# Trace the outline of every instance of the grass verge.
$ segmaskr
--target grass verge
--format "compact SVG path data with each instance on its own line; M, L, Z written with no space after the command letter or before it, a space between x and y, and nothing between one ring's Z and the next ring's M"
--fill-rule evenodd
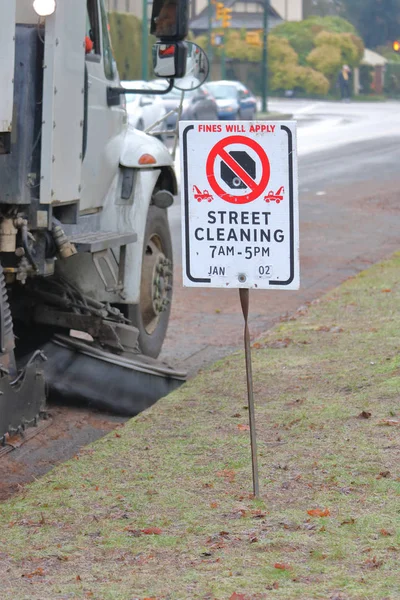
M399 459L400 323L398 312L400 296L400 253L364 272L273 329L254 344L253 359L258 436L261 500L252 499L252 490L243 354L237 353L216 364L122 428L84 449L80 454L25 489L20 495L1 507L0 532L0 579L2 600L93 599L99 600L170 599L238 600L263 599L398 600L400 596L398 569L400 550L399 519L400 463Z

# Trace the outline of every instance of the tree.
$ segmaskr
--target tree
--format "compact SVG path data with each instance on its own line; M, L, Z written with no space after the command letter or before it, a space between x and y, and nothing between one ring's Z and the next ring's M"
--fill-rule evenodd
M391 42L399 36L400 26L400 0L341 0L341 14L351 22L357 29L363 38L365 45L369 48L373 48L386 45Z
M319 33L315 39L315 47L307 57L307 62L315 69L323 73L332 83L341 67L344 64L354 67L358 66L363 56L363 45L355 43L358 38L352 34L342 33L338 34L324 31Z
M356 31L353 25L347 21L339 17L318 17L314 16L306 19L300 22L289 22L283 23L274 28L273 35L276 36L286 38L299 56L299 61L301 65L307 65L307 57L313 49L315 40L318 34L323 31L334 33L351 33L355 35Z

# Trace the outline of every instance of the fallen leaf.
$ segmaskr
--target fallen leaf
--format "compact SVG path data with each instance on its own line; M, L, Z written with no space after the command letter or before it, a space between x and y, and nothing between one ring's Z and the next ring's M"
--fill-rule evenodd
M355 523L355 519L351 517L352 518L347 519L342 522L341 521L341 525L353 525Z
M251 511L252 515L251 518L256 519L261 519L265 517L266 516L266 512L262 511L258 509L256 510Z
M276 580L272 585L267 585L265 589L268 590L279 589L279 584Z
M246 596L243 594L234 592L230 597L229 600L246 600Z
M362 419L369 419L372 415L372 413L367 411L362 411L358 416L357 418Z
M383 562L378 560L377 559L375 555L372 559L367 559L364 564L367 568L372 569L378 568L382 566Z
M45 574L43 568L39 568L41 567L38 568L32 572L31 573L23 574L22 577L29 578L29 579L34 577L37 576L44 576Z
M394 419L383 419L378 422L379 425L390 426L396 426L400 425L400 420Z
M312 509L307 511L307 515L308 514L311 516L322 517L326 517L330 516L330 512L328 508L322 509L318 508L316 509Z
M214 509L218 508L219 504L216 502L212 502L210 505L210 507Z
M383 536L391 536L394 534L392 533L387 530L383 528L380 530L380 534Z
M257 536L253 535L249 537L249 542L251 543L255 543L259 541L259 538Z
M389 470L385 470L385 471L380 472L376 479L387 478L391 476L391 474Z
M258 342L255 342L252 346L253 349L259 349L263 346Z
M78 576L77 574L76 579L77 581L81 581L82 580L79 574Z
M240 413L236 413L232 415L233 418L237 418L241 417L241 414Z
M291 570L292 567L289 565L285 563L275 563L274 566L275 569L284 570Z
M246 424L238 424L237 426L238 430L242 431L246 431L250 430L250 426Z
M217 472L217 476L219 477L223 477L227 479L231 482L233 482L235 478L236 473L232 470L227 469Z
M163 532L162 531L160 528L156 527L149 527L141 530L142 533L146 535L159 535Z
M392 290L388 288L386 289L382 289L381 292L384 293L388 293L392 291Z
M209 483L204 483L202 486L202 488L212 488L214 487L213 484Z
M115 437L117 438L121 438L121 434L117 433L115 433Z

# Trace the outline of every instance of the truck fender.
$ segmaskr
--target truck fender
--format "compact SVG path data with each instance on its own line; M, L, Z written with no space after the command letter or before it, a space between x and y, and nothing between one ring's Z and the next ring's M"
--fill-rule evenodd
M107 197L100 219L100 230L105 231L117 231L121 233L134 231L137 235L137 242L127 245L126 256L125 281L124 291L125 295L123 302L131 304L138 304L140 297L140 290L143 248L148 210L151 202L154 188L161 173L161 169L137 169L135 173L135 183L131 198L126 203L122 203L119 195L121 188L120 183L112 187ZM119 178L123 177L120 169Z
M152 168L167 167L173 168L173 160L171 154L163 143L154 137L131 127L129 127L124 139L120 160L120 165L124 167L144 169ZM140 160L144 155L148 155L154 159L154 162L144 162L144 164L140 164Z

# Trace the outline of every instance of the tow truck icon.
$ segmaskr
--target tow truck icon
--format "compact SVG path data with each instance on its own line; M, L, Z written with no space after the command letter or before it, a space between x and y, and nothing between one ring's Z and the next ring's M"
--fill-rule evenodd
M193 185L193 189L194 197L199 203L203 200L210 202L213 200L213 196L207 191L209 190L203 190L203 192L195 185Z
M283 201L284 197L283 195L284 193L284 186L281 186L275 194L272 190L264 197L264 200L268 203L274 201L278 204L282 201Z

